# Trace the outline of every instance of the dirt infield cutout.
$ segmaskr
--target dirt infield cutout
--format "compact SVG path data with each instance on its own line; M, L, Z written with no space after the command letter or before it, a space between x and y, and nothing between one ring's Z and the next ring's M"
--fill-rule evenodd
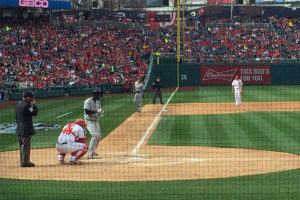
M57 152L55 148L37 149L31 150L31 160L36 164L36 168L23 168L19 167L19 151L8 151L0 153L0 177L5 178L36 180L63 180L86 181L139 181L172 180L185 180L241 176L267 173L300 168L300 159L299 155L289 153L259 150L193 146L168 146L146 145L149 138L159 121L161 116L157 115L163 106L160 105L145 105L141 113L135 113L133 114L101 141L97 150L100 156L92 160L88 160L85 156L83 159L84 165L72 165L68 164L60 165L57 160ZM250 111L300 111L300 102L250 102L243 104L242 108L237 108L231 103L196 103L170 104L166 107L167 111L162 113L162 115L188 115L211 114L219 114ZM150 125L157 116L158 119L150 130L148 135L145 135ZM136 145L142 142L140 146ZM141 139L145 136L145 140Z

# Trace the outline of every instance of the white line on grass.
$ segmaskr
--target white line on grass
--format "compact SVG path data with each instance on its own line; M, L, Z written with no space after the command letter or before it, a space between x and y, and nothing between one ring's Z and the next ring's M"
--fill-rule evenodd
M73 112L70 112L63 114L55 118L60 118L67 115L71 114Z
M158 119L163 111L165 111L165 109L168 104L177 91L179 87L177 87L170 97L160 111L154 119L150 126L149 126L147 130L139 142L136 146L132 151L131 153L133 154L137 154L136 153L146 138L150 132L150 130L151 130Z

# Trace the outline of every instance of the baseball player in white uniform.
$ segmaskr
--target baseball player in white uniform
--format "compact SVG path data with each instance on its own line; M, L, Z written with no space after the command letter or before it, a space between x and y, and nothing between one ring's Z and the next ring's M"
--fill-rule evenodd
M98 122L99 116L103 117L104 112L101 106L100 98L101 94L101 92L99 89L95 89L93 93L93 96L85 100L84 105L84 118L87 124L87 128L91 136L90 144L88 152L88 159L92 159L95 157L93 156L98 156L98 155L95 151L101 139L101 133L100 126Z
M235 102L236 106L241 106L242 102L241 97L242 93L242 89L243 85L242 81L237 74L235 77L235 80L233 80L232 85L232 92L234 93L235 97Z
M143 77L140 77L135 83L134 92L135 90L134 103L135 103L137 107L137 111L140 112L141 112L143 104L143 92L144 88Z
M80 118L73 123L70 123L64 126L56 144L56 148L59 152L58 159L61 164L65 163L65 156L67 153L71 153L70 163L73 164L80 164L82 163L78 160L88 152L88 146L86 142L86 138L85 136L86 132L85 127L86 129L86 124L84 120Z

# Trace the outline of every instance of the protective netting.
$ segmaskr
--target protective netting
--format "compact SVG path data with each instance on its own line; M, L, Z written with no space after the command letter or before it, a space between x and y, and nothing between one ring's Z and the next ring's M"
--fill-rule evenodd
M299 199L300 139L299 135L300 101L300 78L298 62L299 48L299 26L288 19L282 19L257 25L240 22L235 25L213 21L197 29L191 29L186 32L185 58L179 63L164 59L161 55L173 52L176 46L172 29L147 31L138 30L133 26L113 26L100 25L73 27L20 23L20 26L7 25L10 29L0 29L0 69L3 86L0 105L0 199L173 199ZM150 53L159 53L152 57ZM16 60L12 55L18 55Z

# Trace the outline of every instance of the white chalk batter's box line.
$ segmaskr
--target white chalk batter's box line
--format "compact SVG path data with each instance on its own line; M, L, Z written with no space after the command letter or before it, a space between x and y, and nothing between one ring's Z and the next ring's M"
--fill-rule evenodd
M146 158L150 156L147 154L136 154L121 152L111 152L107 153L101 154L106 156L115 155L128 157L127 160L135 160L139 161L146 160L159 160L163 159L176 160L176 158L190 160L189 162L194 162L213 161L270 161L274 160L279 161L300 161L300 155L298 158L292 157L294 158L278 157L279 156L273 157L251 157L253 156L245 157L218 157L198 158L185 158L176 156L172 157L172 156L165 157L161 156L153 158Z
M118 163L123 164L138 165L150 167L160 166L169 165L177 165L187 163L197 162L201 162L204 160L200 158L185 158L171 157L150 158L132 157L130 157L125 160L117 161ZM102 161L106 161L109 159L103 159L98 159L88 160L88 162L93 162L97 160Z
M105 153L100 155L100 157L103 156L118 156L127 157L123 159L125 160L116 161L120 164L126 164L143 166L150 167L160 166L169 165L177 165L186 163L201 162L204 160L201 158L185 158L176 156L174 157L170 156L162 157L163 156L158 157L148 158L150 156L147 154L136 154L121 152L108 152L110 153ZM90 160L86 160L87 162L91 162L95 163L95 161L110 161L114 162L114 158L97 158Z
M156 166L173 165L177 165L187 163L197 162L201 162L204 161L200 158L189 158L171 157L167 157L149 158L131 157L124 161L124 163L126 163L136 165L147 166L152 167ZM165 162L166 160L170 162Z
M108 162L106 161L122 164L126 164L143 166L150 167L162 166L171 165L178 165L188 163L202 162L209 161L241 161L245 162L262 161L300 161L300 156L297 158L293 158L271 157L267 157L263 158L263 157L258 158L252 157L224 157L196 158L190 158L174 156L175 157L169 156L164 157L162 156L149 158L149 154L136 154L121 152L110 152L106 153L100 154L100 158L96 158L89 160L84 160L85 163L96 163ZM113 158L120 157L124 159L117 161ZM101 156L108 157L110 158L101 158Z

